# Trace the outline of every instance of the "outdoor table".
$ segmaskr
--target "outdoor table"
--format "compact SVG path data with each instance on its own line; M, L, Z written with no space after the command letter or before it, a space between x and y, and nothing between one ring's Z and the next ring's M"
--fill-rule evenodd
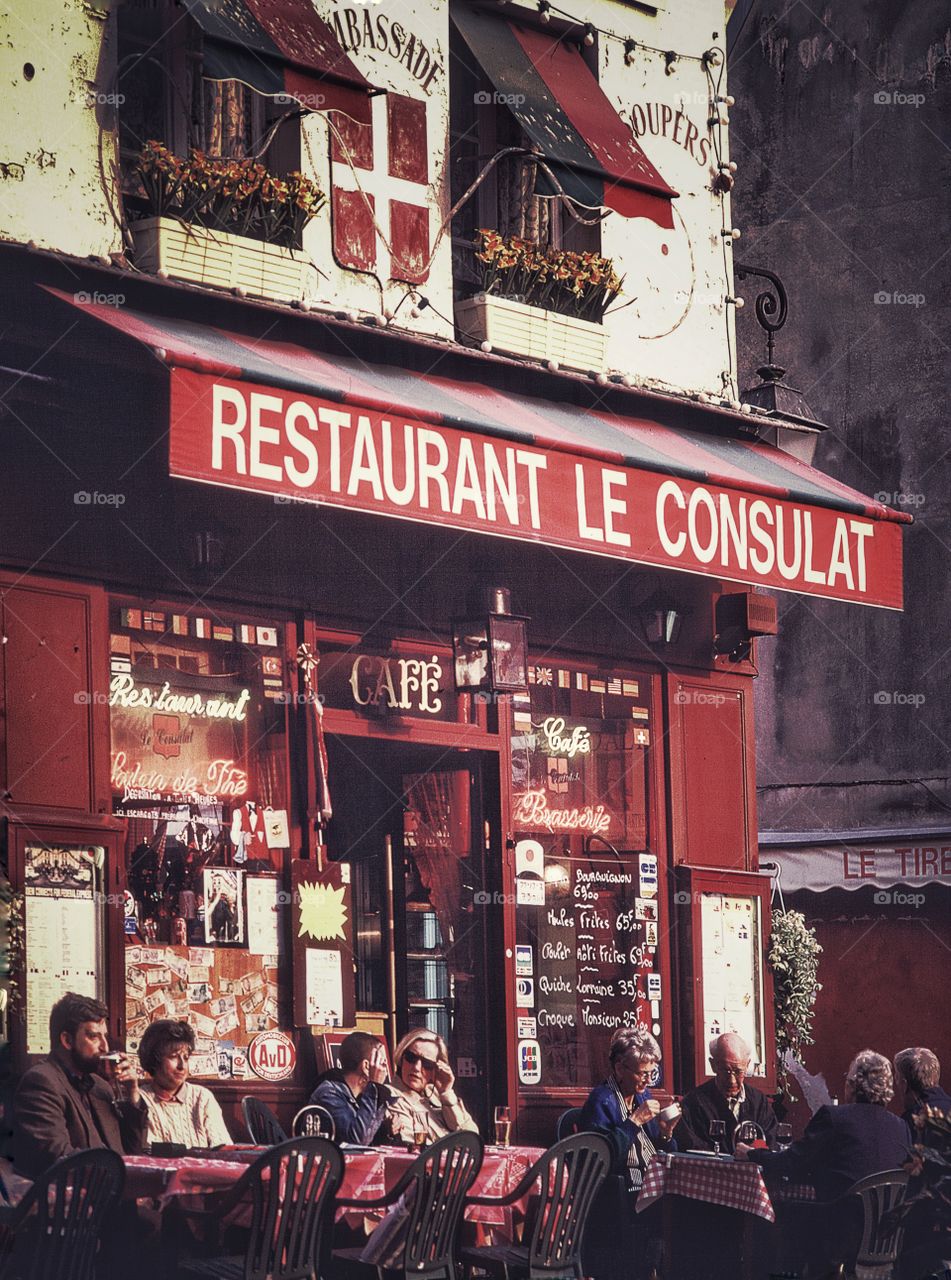
M126 1197L157 1199L165 1206L175 1199L203 1195L229 1188L241 1177L247 1166L268 1148L261 1147L181 1157L126 1156ZM344 1174L338 1196L343 1199L377 1198L392 1188L416 1158L416 1153L402 1148L381 1147L370 1150L344 1151ZM542 1152L538 1147L489 1147L485 1149L483 1165L471 1191L471 1195L501 1197L514 1188ZM495 1206L479 1205L466 1208L467 1219L511 1233L514 1211L525 1206ZM351 1225L358 1225L365 1220L358 1207L337 1210L337 1219L345 1218Z
M651 1161L635 1208L641 1212L659 1200L662 1208L666 1272L671 1276L694 1280L700 1274L709 1277L753 1276L753 1225L758 1221L773 1224L776 1218L759 1165L721 1157L659 1152Z

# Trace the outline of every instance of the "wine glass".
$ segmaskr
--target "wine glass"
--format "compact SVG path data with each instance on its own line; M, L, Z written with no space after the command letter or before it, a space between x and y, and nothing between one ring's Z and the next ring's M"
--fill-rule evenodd
M511 1131L511 1114L509 1106L496 1106L494 1110L494 1124L496 1145L508 1147L510 1141Z
M726 1130L726 1126L724 1121L715 1119L710 1122L710 1137L713 1143L715 1154L721 1155L721 1143L725 1140Z
M792 1141L792 1126L787 1123L781 1123L777 1125L776 1134L776 1145L780 1150L784 1150L788 1148Z

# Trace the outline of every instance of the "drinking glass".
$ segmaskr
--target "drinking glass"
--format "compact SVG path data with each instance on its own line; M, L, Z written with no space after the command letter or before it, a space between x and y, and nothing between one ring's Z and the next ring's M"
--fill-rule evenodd
M725 1140L726 1130L726 1126L724 1120L714 1120L710 1122L710 1137L713 1143L715 1155L721 1154L721 1143Z
M507 1147L510 1143L511 1129L511 1115L509 1106L496 1106L494 1110L494 1124L496 1145Z
M776 1135L776 1145L780 1150L784 1150L789 1147L792 1141L792 1125L785 1123L777 1124Z

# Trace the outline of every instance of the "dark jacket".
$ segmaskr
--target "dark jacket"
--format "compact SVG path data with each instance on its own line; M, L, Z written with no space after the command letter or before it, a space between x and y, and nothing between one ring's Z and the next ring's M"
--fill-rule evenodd
M353 1094L341 1071L333 1070L322 1079L308 1100L313 1104L318 1104L330 1113L334 1120L336 1141L357 1144L371 1143L385 1121L388 1092L370 1081L358 1098Z
M611 1142L614 1159L611 1172L621 1172L626 1168L628 1153L639 1127L643 1129L657 1150L677 1150L677 1145L663 1138L656 1120L652 1119L645 1126L639 1126L623 1115L616 1090L608 1081L592 1089L583 1107L579 1123L579 1130L600 1132ZM635 1095L635 1109L652 1097L649 1089Z
M710 1125L713 1120L722 1120L725 1124L724 1150L733 1151L735 1130L743 1121L753 1121L762 1129L768 1145L773 1146L777 1121L770 1102L764 1094L749 1084L745 1083L745 1098L739 1109L739 1117L735 1119L724 1096L717 1086L715 1079L711 1079L685 1095L681 1103L683 1115L674 1135L681 1150L714 1150L714 1143L710 1136Z
M906 1100L908 1104L901 1117L912 1129L913 1133L917 1132L914 1123L914 1118L926 1105L946 1112L951 1110L951 1097L939 1086L926 1088L921 1096L906 1095Z
M854 1103L838 1106L822 1106L813 1116L802 1138L783 1152L754 1151L749 1158L761 1165L767 1178L788 1177L791 1181L812 1184L820 1201L835 1200L856 1182L870 1175L900 1168L909 1155L908 1129L905 1123L882 1106L866 1103Z
M145 1103L115 1102L111 1087L97 1075L78 1077L71 1076L59 1061L51 1056L31 1068L23 1075L14 1097L14 1162L18 1171L29 1177L37 1177L59 1158L84 1150L107 1147L120 1155L141 1153L144 1144L148 1113Z

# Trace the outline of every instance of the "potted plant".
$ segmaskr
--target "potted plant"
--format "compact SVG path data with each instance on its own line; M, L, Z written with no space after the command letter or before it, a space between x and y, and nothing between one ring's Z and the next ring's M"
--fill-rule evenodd
M801 912L781 911L773 915L767 958L773 975L775 1023L779 1094L789 1100L794 1100L790 1087L787 1053L800 1060L802 1047L813 1043L814 1004L822 985L817 981L818 957L822 950L814 930L808 927Z
M623 287L611 261L593 253L557 249L513 236L503 237L495 231L479 229L474 254L481 266L482 292L456 305L457 326L465 336L488 342L500 350L562 364L570 368L599 371L605 366L606 335L602 323L605 314Z
M142 270L224 288L237 288L254 295L285 300L300 300L310 259L296 248L303 228L325 203L325 197L316 185L297 171L282 180L251 159L216 159L194 149L186 159L174 155L161 142L148 141L137 160L136 171L145 201L146 215L132 224L136 250L136 265Z

